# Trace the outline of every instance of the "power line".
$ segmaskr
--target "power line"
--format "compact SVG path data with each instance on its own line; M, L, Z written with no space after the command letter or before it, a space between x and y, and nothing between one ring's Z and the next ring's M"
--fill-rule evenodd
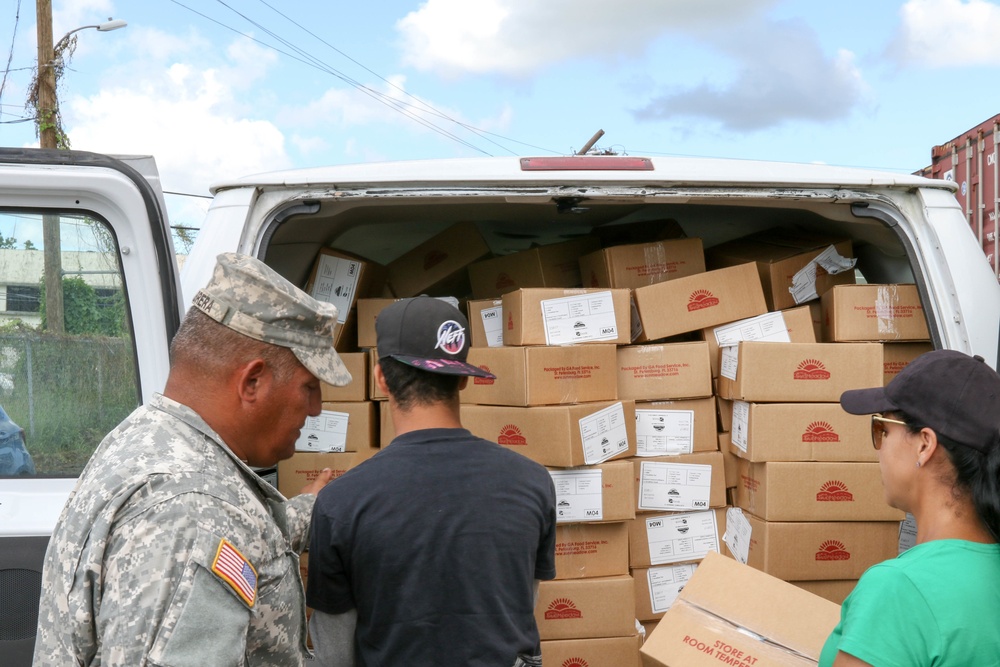
M16 4L14 26L12 32L11 44L5 70L2 81L0 81L0 99L2 99L2 95L6 84L8 73L11 71L10 66L12 61L14 48L16 40L17 28L19 24L19 19L21 0L17 0L17 6Z
M262 26L256 25L276 39L288 45L303 54L308 60L294 55L229 26L216 19L185 5L177 0L169 0L175 4L219 25L224 28L293 59L337 77L363 93L368 95L377 101L404 114L413 120L438 133L479 152L490 155L485 151L445 130L398 107L388 103L383 95L355 81L346 75L310 56L301 50L275 35Z
M492 134L451 117L380 75L349 55L285 14L264 0L258 0L263 4L282 17L331 49L398 91L416 101L426 111L445 120L452 122L486 140L500 148L516 156L515 152L488 138L485 134Z

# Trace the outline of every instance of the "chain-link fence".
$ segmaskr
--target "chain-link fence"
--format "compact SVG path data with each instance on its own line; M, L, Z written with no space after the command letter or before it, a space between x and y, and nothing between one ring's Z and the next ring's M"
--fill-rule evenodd
M139 404L134 351L130 338L46 334L33 331L0 335L0 402L12 420L24 429L28 447L38 475L75 475L79 473L102 438Z

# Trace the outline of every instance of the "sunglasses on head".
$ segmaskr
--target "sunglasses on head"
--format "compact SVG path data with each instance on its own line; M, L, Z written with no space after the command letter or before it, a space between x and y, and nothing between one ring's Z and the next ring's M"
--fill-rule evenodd
M883 438L886 432L885 424L889 423L907 426L906 422L898 420L886 418L878 415L872 415L871 420L871 428L872 442L875 450L879 450L881 446Z

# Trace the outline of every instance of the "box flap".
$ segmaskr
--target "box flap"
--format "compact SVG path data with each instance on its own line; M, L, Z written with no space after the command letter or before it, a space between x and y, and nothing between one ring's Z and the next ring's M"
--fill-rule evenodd
M678 599L760 637L762 642L776 644L792 652L817 660L827 638L839 620L839 606L781 580L713 552L708 554L684 588Z

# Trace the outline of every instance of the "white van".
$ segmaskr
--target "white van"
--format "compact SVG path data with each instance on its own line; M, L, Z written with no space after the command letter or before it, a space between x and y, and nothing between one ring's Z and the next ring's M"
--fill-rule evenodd
M121 159L79 152L0 148L0 375L11 378L9 390L0 385L0 405L23 430L37 473L32 477L0 478L0 592L8 612L0 616L0 652L7 666L30 664L42 557L47 539L76 477L104 434L138 404L163 388L168 369L167 347L194 292L207 281L218 252L235 251L259 257L296 284L304 284L319 248L334 248L384 265L457 222L474 222L495 255L592 234L618 224L672 221L686 236L700 238L706 248L774 226L851 238L859 279L872 283L916 283L934 346L979 354L996 368L1000 325L1000 288L953 194L955 184L905 175L811 165L719 160L589 156L554 158L492 158L338 166L258 175L220 183L198 238L179 273L156 174L150 159ZM51 320L50 306L44 298L45 273L63 276L65 335L16 324Z

